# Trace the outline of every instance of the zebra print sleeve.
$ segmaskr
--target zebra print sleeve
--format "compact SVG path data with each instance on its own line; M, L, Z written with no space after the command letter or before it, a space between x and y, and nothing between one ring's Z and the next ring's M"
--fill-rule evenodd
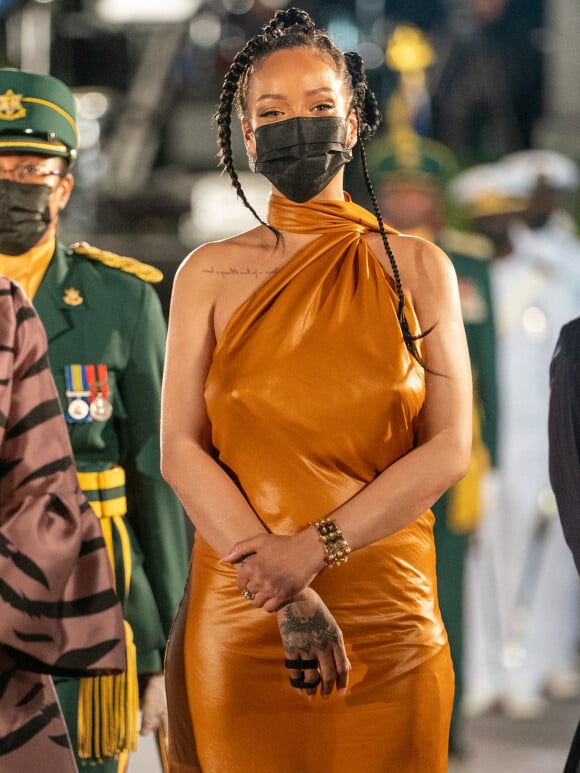
M120 672L125 666L123 625L120 607L113 589L111 571L99 523L79 488L67 430L48 363L46 337L41 322L18 286L0 276L0 643L23 669L51 674L82 675Z

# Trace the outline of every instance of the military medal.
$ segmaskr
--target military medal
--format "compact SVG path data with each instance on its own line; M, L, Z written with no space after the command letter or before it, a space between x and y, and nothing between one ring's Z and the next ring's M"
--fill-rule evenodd
M65 417L68 423L104 422L111 418L113 412L113 408L109 398L109 382L107 365L101 364L96 365L90 364L73 364L65 366L66 394L68 401Z
M95 421L106 421L112 416L112 405L100 392L90 404L90 414Z
M89 404L90 415L93 421L104 422L111 418L113 411L112 405L109 399L109 391L108 370L107 365L103 364L86 366L88 385L90 391Z
M65 416L67 423L84 423L91 421L89 404L90 392L87 386L87 381L85 367L79 364L70 364L65 367L66 395L68 401Z
M80 397L76 397L71 399L67 407L67 412L72 420L76 422L86 422L89 412L89 406L87 401Z

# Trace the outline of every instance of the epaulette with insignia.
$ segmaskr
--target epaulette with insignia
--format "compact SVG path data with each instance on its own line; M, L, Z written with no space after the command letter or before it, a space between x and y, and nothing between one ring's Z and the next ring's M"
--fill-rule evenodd
M99 261L108 266L125 272L134 275L143 280L150 283L157 283L161 282L163 278L163 274L160 270L153 266L140 261L134 258L117 255L117 254L94 247L85 242L78 242L71 245L70 248L74 253L83 255L91 259Z
M452 252L482 260L490 260L494 255L494 246L492 241L485 235L478 233L463 231L453 228L444 228L441 233L438 243L444 251Z

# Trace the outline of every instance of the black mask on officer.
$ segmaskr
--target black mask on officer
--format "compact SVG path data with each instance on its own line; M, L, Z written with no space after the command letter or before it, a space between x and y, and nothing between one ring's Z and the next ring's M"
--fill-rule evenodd
M7 255L20 255L34 247L46 233L51 221L49 199L53 190L50 186L25 183L19 183L5 179L0 179L0 253Z
M346 118L323 116L321 117L299 117L260 126L255 130L256 150L256 160L252 165L254 171L263 174L279 192L294 202L302 203L313 198L329 184L343 165L352 159L352 151L346 147L347 127Z

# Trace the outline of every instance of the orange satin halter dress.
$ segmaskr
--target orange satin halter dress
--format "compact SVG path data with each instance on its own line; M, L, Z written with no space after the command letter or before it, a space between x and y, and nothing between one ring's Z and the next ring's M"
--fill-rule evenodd
M313 584L342 629L352 669L348 696L307 700L290 687L276 617L249 605L236 586L234 569L218 563L218 554L197 534L187 589L170 638L166 660L170 729L171 773L427 773L447 772L448 733L454 682L446 635L437 604L432 512L428 511L406 528L351 555L348 563L322 572ZM320 235L247 299L233 316L215 350L206 385L206 401L217 459L232 475L264 524L274 533L290 534L307 526L309 521L331 513L414 445L417 418L425 398L424 372L406 351L396 314L398 299L392 282L362 236L378 229L375 217L351 201L293 203L281 197L271 196L268 221L279 230ZM406 306L411 329L418 329L413 310Z

